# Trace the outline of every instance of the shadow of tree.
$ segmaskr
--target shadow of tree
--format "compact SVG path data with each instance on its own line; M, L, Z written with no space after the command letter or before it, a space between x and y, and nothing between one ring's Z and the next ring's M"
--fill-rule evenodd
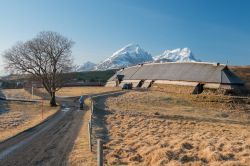
M42 98L43 99L50 99L50 98L49 94L45 91L43 91L38 88L33 88L33 94L36 96L38 96ZM31 94L32 94L32 88L24 88L24 90Z
M9 111L9 106L7 100L6 102L6 97L1 88L0 91L0 115Z

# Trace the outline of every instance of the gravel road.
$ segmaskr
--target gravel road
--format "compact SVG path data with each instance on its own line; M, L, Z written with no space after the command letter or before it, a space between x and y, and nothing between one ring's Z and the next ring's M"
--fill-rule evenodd
M51 165L55 166L68 165L68 157L71 151L79 131L82 124L82 118L85 112L78 110L78 103L76 103L73 98L69 99L65 99L61 100L63 107L59 112L54 115L49 119L43 123L3 142L0 143L0 165L8 166L8 165L12 166L43 165Z

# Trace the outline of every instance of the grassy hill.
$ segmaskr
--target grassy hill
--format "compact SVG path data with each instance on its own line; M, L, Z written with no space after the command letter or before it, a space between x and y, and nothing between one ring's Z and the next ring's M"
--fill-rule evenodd
M246 86L249 91L250 89L250 66L230 66L229 68L239 77L244 81Z

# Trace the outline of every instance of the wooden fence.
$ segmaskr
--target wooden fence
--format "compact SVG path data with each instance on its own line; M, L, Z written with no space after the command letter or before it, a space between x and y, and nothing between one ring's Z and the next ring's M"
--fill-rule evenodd
M89 149L92 153L93 151L93 134L92 130L93 122L93 117L95 112L94 109L94 102L91 97L90 100L91 102L90 107L91 114L90 115L90 119L88 123L88 129L89 145ZM103 143L101 139L97 139L97 166L103 166Z

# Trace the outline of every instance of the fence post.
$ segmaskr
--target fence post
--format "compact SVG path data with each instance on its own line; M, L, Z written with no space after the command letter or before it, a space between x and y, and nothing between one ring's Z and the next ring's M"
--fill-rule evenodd
M92 153L92 143L91 139L92 131L91 126L92 128L91 123L90 121L88 124L88 126L89 140L89 148Z
M93 115L94 110L93 101L91 98L91 112Z
M97 139L97 163L98 161L97 166L103 166L103 147L102 140L101 139Z
M43 119L44 107L44 101L42 99L42 121Z
M32 85L32 101L33 99L34 90L33 87L33 83Z
M90 117L90 125L92 130L92 123L93 109L93 102L91 97L90 100L91 98L90 102L91 100L91 105L90 110L91 108L90 112L91 110Z

